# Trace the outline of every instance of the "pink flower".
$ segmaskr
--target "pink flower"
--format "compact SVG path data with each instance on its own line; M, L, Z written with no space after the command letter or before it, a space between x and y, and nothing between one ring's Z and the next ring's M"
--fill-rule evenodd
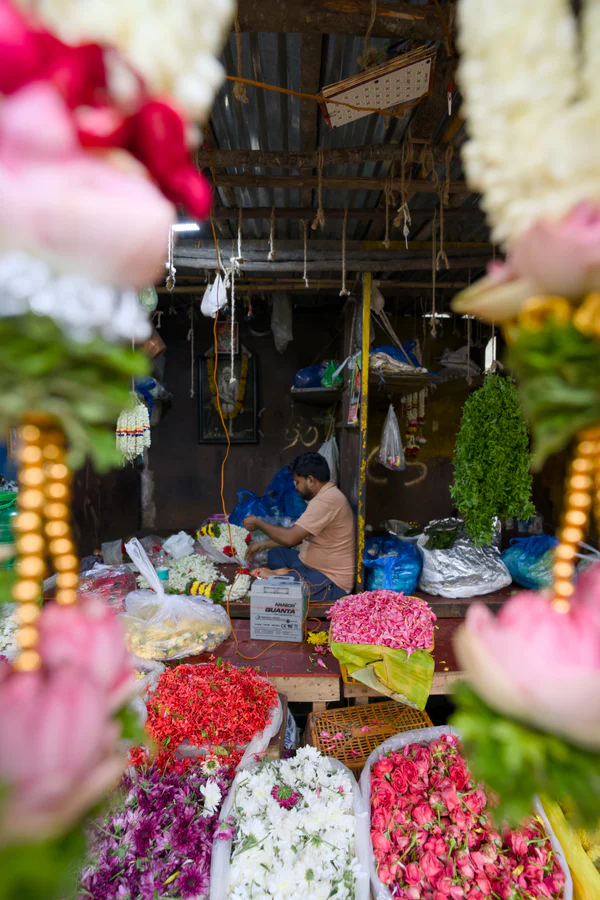
M404 759L398 763L398 769L402 774L409 785L414 785L418 782L419 774L416 764L411 759Z
M105 603L89 594L85 600L73 607L62 607L52 603L45 606L40 619L40 652L46 664L52 668L69 663L87 674L100 688L107 701L109 711L116 711L128 700L135 688L135 680L129 656L125 646L122 624Z
M421 860L421 867L425 877L431 879L436 877L443 872L443 867L439 860L429 851L425 851Z
M321 667L327 669L327 667L321 658L317 659L317 664Z
M375 849L385 853L388 853L392 846L391 841L381 832L371 830L371 838L373 846Z
M403 773L399 767L393 771L392 776L392 784L396 792L400 795L405 794L408 786L407 781Z
M0 782L7 787L8 795L0 817L0 841L43 839L66 828L117 783L125 762L124 755L115 751L118 728L107 719L105 699L101 687L81 670L70 665L62 665L50 671L17 674L4 662L0 667Z
M404 879L408 885L413 885L418 884L422 878L422 874L419 868L419 866L414 863L409 863L406 867L404 874Z
M320 733L320 737L325 738L330 738L330 733L327 731L321 731Z
M580 577L568 613L559 613L551 606L546 595L525 592L510 598L495 618L481 603L470 607L465 624L456 634L455 645L461 667L480 695L493 708L502 713L531 722L541 728L561 734L577 743L593 749L600 749L600 566L595 566Z
M463 797L464 802L469 809L477 816L481 815L482 812L486 805L486 797L483 791L478 789L472 793L468 794Z
M421 826L435 819L435 814L431 808L427 803L421 803L413 809L413 818L416 823Z
M344 736L342 732L337 732L333 737L332 739L336 741L340 741L344 740Z
M390 871L389 867L385 866L380 866L377 871L378 877L382 884L391 884L394 880L394 876Z
M370 726L368 725L363 725L360 729L360 730L362 733L366 733L370 731Z
M452 787L442 791L442 798L445 805L450 812L461 807L461 802L457 794L456 789L453 785Z
M376 777L382 777L386 774L392 771L394 767L392 762L389 757L384 757L374 764L372 771Z
M101 283L140 287L154 280L164 260L165 236L176 217L174 209L147 177L147 173L133 158L126 155L128 170L117 168L98 155L84 152L80 147L70 113L56 89L47 83L34 83L3 100L0 110L0 194L3 199L0 221L0 251L24 250L51 262L57 269L81 273Z

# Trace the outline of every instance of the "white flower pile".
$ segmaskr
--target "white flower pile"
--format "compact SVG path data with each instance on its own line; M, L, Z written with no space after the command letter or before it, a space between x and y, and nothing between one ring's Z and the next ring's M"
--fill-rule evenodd
M217 569L213 562L207 558L194 553L177 560L171 560L169 564L169 575L168 588L182 594L186 593L186 588L190 581L198 581L206 583L212 583L218 581L227 581ZM138 586L142 589L147 589L149 585L143 576L138 576Z
M293 900L300 898L350 900L355 897L355 879L365 876L355 856L354 847L356 823L354 812L352 784L346 772L335 770L329 760L312 747L298 749L295 759L275 761L237 776L237 789L232 811L236 832L233 843L227 896L232 900ZM277 786L292 794L296 802L286 810L272 794Z
M244 574L236 574L231 590L232 591L226 590L225 597L232 601L240 600L246 597L250 594L251 580L251 576Z
M232 546L236 557L241 561L245 560L247 549L247 538L249 533L245 528L231 524L228 528L226 522L220 525L220 533L219 537L209 535L209 540L216 550L223 552L224 547Z
M113 0L20 0L21 6L36 13L66 43L95 42L117 48L129 63L144 79L151 93L157 95L171 95L186 111L191 119L197 122L206 120L215 95L223 79L224 71L217 59L228 34L235 10L235 0ZM135 85L120 66L114 73L117 83L110 85L126 95Z
M126 341L142 342L150 337L151 331L147 312L140 304L134 292L124 292L109 286L98 284L80 275L58 275L43 261L24 253L11 253L0 256L0 317L23 315L30 312L42 316L52 317L68 336L77 342L89 342L98 335L111 342Z
M600 202L600 82L596 65L600 38L600 4L588 0L584 5L580 44L569 0L541 0L525 3L520 0L460 0L458 8L461 61L459 74L470 139L461 151L471 187L483 194L482 203L493 226L493 240L509 245L538 218L561 219L578 201Z
M16 615L17 603L4 603L0 605L0 654L9 658L13 657L18 651L18 646L16 640L16 633L18 626Z

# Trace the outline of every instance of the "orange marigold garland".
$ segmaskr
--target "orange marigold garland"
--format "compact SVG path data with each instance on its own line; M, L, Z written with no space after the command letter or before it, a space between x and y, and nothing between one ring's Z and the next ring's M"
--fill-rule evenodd
M247 382L249 363L249 356L245 352L242 356L241 369L238 389L236 403L231 413L227 413L222 410L222 415L225 420L231 420L236 418L242 410L245 396ZM207 356L207 367L209 379L209 386L214 407L218 410L215 371L215 365L214 356Z

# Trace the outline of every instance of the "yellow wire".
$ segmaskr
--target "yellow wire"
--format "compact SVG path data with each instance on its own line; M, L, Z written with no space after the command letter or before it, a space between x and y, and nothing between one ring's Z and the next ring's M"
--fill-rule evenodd
M254 80L240 77L227 75L226 80L252 86L263 89L303 99L313 100L319 103L323 103L345 107L358 112L364 112L377 113L381 115L400 119L405 117L405 112L396 112L379 108L358 106L347 102L332 99L319 94L318 95L300 92ZM406 108L416 105L423 98L419 98L416 103L403 104Z

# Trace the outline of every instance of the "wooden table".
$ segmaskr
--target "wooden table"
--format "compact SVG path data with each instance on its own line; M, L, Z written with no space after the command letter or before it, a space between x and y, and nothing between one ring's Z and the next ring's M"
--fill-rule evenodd
M248 664L256 668L270 679L279 692L287 695L288 701L311 703L314 711L325 710L327 702L338 701L343 698L352 698L358 703L367 703L369 697L382 695L362 685L347 685L342 682L339 664L330 652L324 658L318 656L308 644L280 643L270 646L268 641L250 641L250 622L246 620L235 620L234 625L237 641L232 636L215 651L219 657L237 666ZM462 620L449 618L438 621L435 639L435 669L431 694L445 694L449 692L453 683L461 677L452 649L452 636ZM187 662L205 662L209 660L208 653L184 660ZM326 668L320 667L318 659L322 660Z

